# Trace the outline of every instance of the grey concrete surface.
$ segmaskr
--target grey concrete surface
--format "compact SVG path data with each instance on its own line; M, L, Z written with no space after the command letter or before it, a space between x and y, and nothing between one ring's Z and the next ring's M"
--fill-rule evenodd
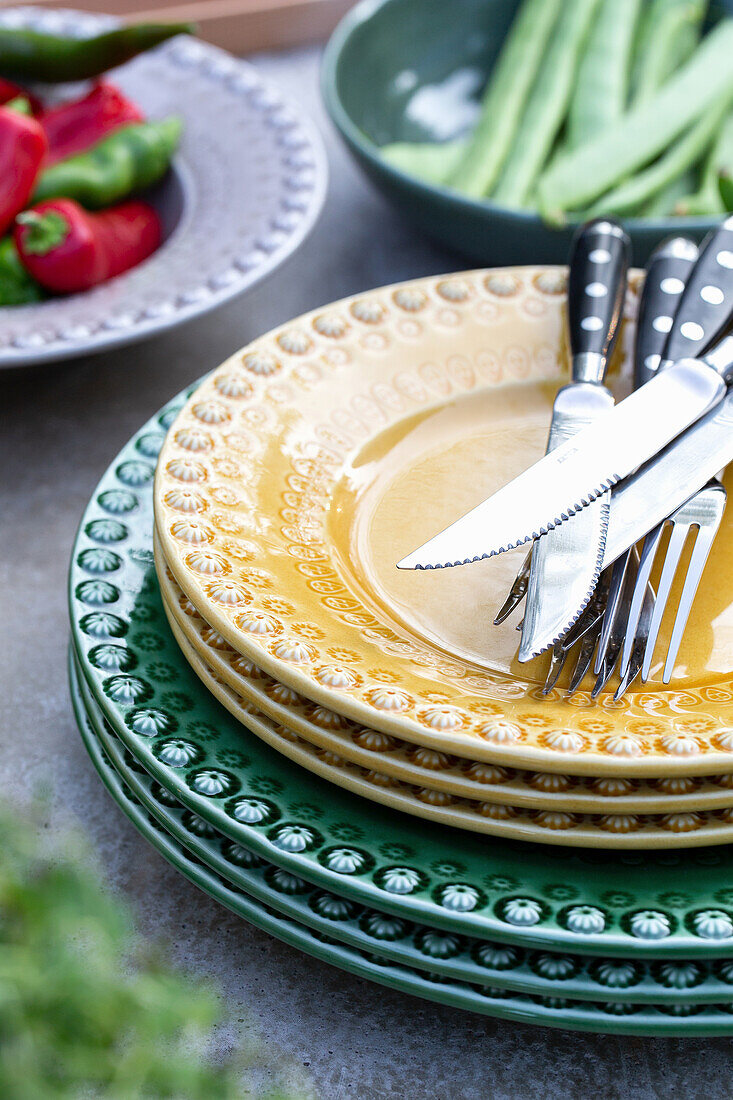
M329 1100L500 1100L510 1097L709 1100L730 1095L731 1044L725 1040L685 1041L597 1037L509 1024L428 1004L356 979L306 957L241 922L180 878L137 834L104 792L80 744L67 694L65 659L67 632L65 588L69 550L79 516L102 470L137 427L173 394L269 327L338 297L389 282L461 267L460 258L432 247L401 222L352 167L323 116L318 101L316 52L303 51L254 59L259 68L282 85L319 120L330 148L331 182L327 208L316 231L292 260L246 297L195 323L144 345L77 362L0 375L0 587L4 644L2 666L2 797L28 797L43 784L51 791L47 824L52 830L76 818L107 868L114 887L134 904L143 935L169 942L173 956L190 971L221 983L230 1015L219 1039L225 1049L243 1029L257 1028L273 1054L305 1074L299 1091Z

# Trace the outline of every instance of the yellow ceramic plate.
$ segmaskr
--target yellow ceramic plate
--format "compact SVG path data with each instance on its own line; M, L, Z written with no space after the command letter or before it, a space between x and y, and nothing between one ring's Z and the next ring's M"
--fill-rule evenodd
M350 762L407 783L477 801L487 801L535 809L565 810L576 813L683 813L733 807L733 777L669 777L658 780L635 780L619 777L577 777L553 773L533 773L454 757L359 725L298 695L294 690L273 679L247 659L236 653L219 633L210 627L177 585L156 547L156 564L163 601L169 618L174 620L182 636L223 683L270 720L289 729L318 748L334 753Z
M365 798L411 814L462 829L539 843L600 848L659 848L694 847L727 843L733 840L733 809L650 816L627 814L587 815L551 810L526 810L502 804L470 801L430 789L416 787L349 762L331 751L314 746L286 726L275 724L225 684L186 640L170 612L165 608L171 628L184 656L204 684L235 717L253 733L306 769Z
M517 665L515 622L490 626L524 551L450 570L405 573L395 569L396 560L526 466L543 451L554 391L565 372L563 270L517 268L431 279L369 293L317 311L264 337L226 362L202 383L172 426L160 457L156 485L156 518L165 556L184 592L234 649L304 696L371 728L465 757L542 771L595 775L652 776L733 772L733 576L727 565L733 545L733 512L716 540L670 687L651 681L614 703L609 692L593 703L586 691L567 703L562 691L540 697L546 661Z

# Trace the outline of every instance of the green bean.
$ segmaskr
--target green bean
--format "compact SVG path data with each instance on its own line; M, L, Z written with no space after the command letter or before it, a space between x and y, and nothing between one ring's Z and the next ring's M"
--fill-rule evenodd
M566 0L565 7L555 28L551 42L539 70L509 156L492 196L497 203L518 207L526 206L529 193L541 170L563 122L571 92L581 50L586 39L591 20L601 0Z
M635 104L642 102L655 92L693 51L697 41L705 7L701 0L685 0L672 3L668 0L659 12L642 63L639 58L639 67L631 102Z
M692 168L673 179L645 204L641 208L638 213L647 218L654 219L671 216L675 214L679 203L682 198L690 193L695 184L695 172Z
M733 178L724 172L719 175L719 186L721 198L724 208L727 212L733 210Z
M569 109L566 133L568 149L574 149L595 138L616 121L624 112L627 98L633 37L640 7L640 0L604 0L590 33L583 58L580 63L574 92Z
M466 150L453 171L449 181L454 188L477 198L489 194L505 161L514 137L517 125L540 60L560 11L562 0L524 0L515 19L492 71L488 85L483 95L480 116Z
M621 183L618 187L604 195L588 212L589 217L605 214L623 215L633 213L674 179L694 165L706 151L712 142L731 101L730 95L723 105L723 109L712 110L693 123L689 130L646 170Z
M723 20L707 35L686 65L647 100L631 109L613 126L583 146L560 157L540 178L538 192L540 210L548 221L562 221L564 211L582 208L593 202L626 177L648 164L699 118L713 110L722 99L726 104L733 89L733 68L729 65L733 49L733 20Z
M721 172L733 172L733 115L729 115L723 125L704 165L697 190L680 198L675 211L682 215L699 215L723 213L724 209L717 178Z
M398 142L383 146L379 151L386 162L408 175L414 176L434 184L442 184L447 180L465 149L467 144L466 139L456 139L452 141L440 143L420 143Z
M631 104L640 102L653 92L688 59L699 41L700 29L707 5L706 0L651 0L640 20L633 65Z

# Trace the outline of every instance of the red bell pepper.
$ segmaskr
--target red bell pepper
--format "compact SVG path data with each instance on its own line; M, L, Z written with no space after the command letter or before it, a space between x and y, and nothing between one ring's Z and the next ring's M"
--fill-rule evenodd
M96 144L104 137L121 126L145 120L141 110L115 86L101 81L83 98L63 104L43 112L40 116L40 121L47 135L49 146L46 164L50 165L83 151Z
M4 78L0 77L0 105L5 104L14 99L20 98L24 98L28 100L31 106L33 115L38 114L41 109L41 103L37 98L16 84Z
M158 215L150 205L139 200L129 201L97 213L90 213L73 200L61 198L44 201L18 215L14 235L16 247L26 269L44 288L57 293L71 293L86 290L139 264L157 249L161 242L161 227Z
M0 239L4 234L18 213L25 207L31 196L39 171L47 150L46 136L38 121L21 111L6 106L0 108Z

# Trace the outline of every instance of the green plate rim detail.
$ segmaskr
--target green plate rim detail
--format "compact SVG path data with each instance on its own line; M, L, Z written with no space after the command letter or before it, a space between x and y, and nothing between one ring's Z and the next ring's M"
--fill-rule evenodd
M685 966L685 962L632 963L634 980L626 988L606 984L581 972L587 967L594 968L620 960L543 952L548 961L573 968L573 977L542 977L531 967L533 953L515 947L508 949L525 957L508 968L496 969L476 963L466 942L447 959L432 957L413 946L415 936L424 932L444 936L440 929L405 923L405 933L393 941L368 934L361 926L366 915L390 919L388 915L373 909L345 918L319 916L304 895L340 898L301 880L308 889L292 895L267 883L264 875L280 869L254 856L266 868L240 866L223 856L220 842L231 843L220 832L213 837L198 835L185 825L183 807L167 805L157 800L153 789L155 781L135 763L134 767L124 758L126 751L105 720L82 679L72 652L70 663L71 690L78 723L87 717L103 750L123 782L165 831L210 869L259 902L302 924L359 950L377 952L397 963L444 975L449 978L539 996L556 996L559 990L570 999L597 1001L601 994L612 994L613 1001L641 1004L672 1003L676 1004L721 1003L728 995L733 1001L733 968L729 984L710 973L688 988L675 988L655 980L654 971L662 965ZM473 947L493 947L507 951L504 946L474 941Z
M599 1007L573 1005L562 997L555 1006L533 1003L533 998L509 995L496 998L482 994L472 985L444 980L432 981L425 975L391 963L384 965L344 945L318 937L297 923L273 912L242 893L188 855L173 837L167 835L141 805L124 788L122 780L105 760L89 719L82 706L79 723L81 735L94 767L111 796L128 819L162 856L203 892L252 924L312 956L363 978L418 997L485 1015L529 1024L600 1033L679 1037L730 1035L733 1031L733 1016L725 1009L715 1012L702 1006L682 1006L683 1011L695 1011L694 1015L678 1016L661 1011L641 1011L642 1006L625 1006L631 1013L620 1017L606 1016Z

